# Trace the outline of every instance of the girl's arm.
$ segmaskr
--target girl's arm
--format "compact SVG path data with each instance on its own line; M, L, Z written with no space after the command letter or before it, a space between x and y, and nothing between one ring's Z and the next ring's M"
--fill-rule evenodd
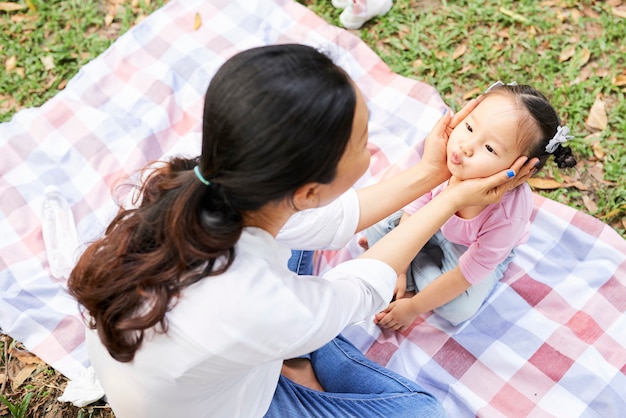
M467 290L471 285L464 277L458 265L457 267L441 275L410 299L413 308L415 313L419 314L431 311L449 302L457 297Z
M418 315L431 311L449 302L460 295L472 285L463 277L459 266L441 275L411 298L399 299L392 303L383 311L375 315L374 322L382 327L402 331L408 328L414 321Z

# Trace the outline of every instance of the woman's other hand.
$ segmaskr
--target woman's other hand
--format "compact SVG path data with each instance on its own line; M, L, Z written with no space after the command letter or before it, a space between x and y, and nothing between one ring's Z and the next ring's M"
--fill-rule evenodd
M425 169L434 176L439 176L441 181L438 184L448 179L451 175L447 167L447 141L453 129L472 112L482 99L480 97L470 101L457 113L452 116L452 112L449 108L435 125L427 137L425 141L423 156L421 162Z
M457 201L458 207L486 205L498 202L501 200L505 193L514 188L527 181L534 172L534 168L539 159L535 158L529 160L524 156L517 159L510 168L485 178L464 180L448 187L444 192L450 193L454 193L459 200Z

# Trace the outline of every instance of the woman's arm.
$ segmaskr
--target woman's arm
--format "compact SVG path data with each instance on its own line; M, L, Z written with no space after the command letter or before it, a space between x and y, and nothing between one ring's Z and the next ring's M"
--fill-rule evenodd
M371 186L363 188L357 191L361 210L357 232L370 226L405 206L412 201L426 193L450 177L446 162L446 146L449 135L453 128L471 112L481 100L473 99L461 111L452 117L449 111L442 116L426 138L423 156L420 162L407 170Z
M520 157L510 169L496 174L487 178L466 180L448 187L417 212L408 218L387 234L359 257L366 258L374 258L383 261L395 270L397 274L405 272L409 264L414 257L422 248L429 238L445 223L447 219L460 209L467 206L490 204L499 201L508 189L518 182L514 176L516 172L528 166L525 157ZM530 168L527 174L520 177L525 178L531 172Z

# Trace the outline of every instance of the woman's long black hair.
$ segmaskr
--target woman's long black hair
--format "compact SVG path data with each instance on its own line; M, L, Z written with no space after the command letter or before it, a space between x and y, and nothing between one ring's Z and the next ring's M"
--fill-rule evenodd
M310 182L329 183L334 179L338 163L350 138L357 97L349 77L323 53L304 45L289 44L253 48L240 53L226 61L211 81L205 96L201 156L192 159L174 158L150 172L141 186L136 208L122 208L106 230L105 236L88 247L70 276L68 284L70 291L83 306L89 325L97 330L101 340L113 358L123 362L131 361L141 345L146 329L160 325L159 330L167 331L166 312L172 308L182 289L200 280L206 280L228 269L235 257L234 249L243 229L243 214L292 196L297 188ZM201 182L192 169L197 165L210 186Z

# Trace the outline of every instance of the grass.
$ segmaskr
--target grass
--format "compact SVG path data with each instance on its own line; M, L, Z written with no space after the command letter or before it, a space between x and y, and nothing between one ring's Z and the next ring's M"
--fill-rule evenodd
M626 45L626 5L620 0L596 1L547 0L541 1L471 1L395 0L393 7L386 16L372 20L356 32L396 73L433 84L450 106L457 109L497 79L531 84L546 93L576 137L571 145L579 161L576 169L558 170L550 163L532 185L536 192L601 219L626 237L626 186L623 172L626 165ZM6 70L0 73L0 122L7 121L20 109L39 106L60 91L82 66L99 55L119 36L167 0L15 0L10 3L22 9L0 12L0 62ZM26 355L20 343L0 334L0 416L18 416L49 417L113 417L111 410L103 403L81 408L56 402L66 383L65 378L44 363ZM339 11L328 0L298 0L330 22L339 26ZM598 105L604 105L604 112L598 112Z

